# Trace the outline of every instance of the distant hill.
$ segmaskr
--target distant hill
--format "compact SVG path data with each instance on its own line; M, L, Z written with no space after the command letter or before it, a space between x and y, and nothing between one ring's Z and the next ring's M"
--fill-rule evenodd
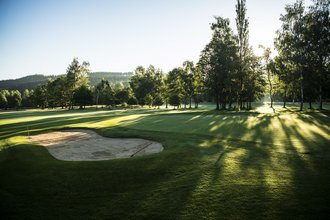
M127 85L131 76L133 76L133 73L131 72L93 72L89 74L89 79L92 86L93 84L93 86L100 82L103 78L107 80L112 84L116 84L121 82L125 85Z
M16 79L4 80L0 80L0 90L16 90L23 91L26 89L33 89L40 85L46 84L48 79L50 78L54 79L62 75L53 76L55 75L49 76L47 76L39 74L34 74L36 75L31 75ZM133 74L132 72L123 72L125 73L119 72L93 72L89 74L89 78L91 85L95 85L103 79L103 78L107 80L112 84L116 84L120 82L127 86L129 79Z

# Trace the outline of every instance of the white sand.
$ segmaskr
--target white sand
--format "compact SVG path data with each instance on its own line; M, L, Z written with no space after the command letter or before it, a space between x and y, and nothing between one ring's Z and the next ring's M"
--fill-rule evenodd
M163 148L162 144L156 142L143 139L133 138L109 138L101 136L91 130L75 129L73 130L58 131L32 136L30 137L30 141L38 143L46 147L50 154L57 159L67 161L82 161L105 160L120 158L126 158L161 152Z

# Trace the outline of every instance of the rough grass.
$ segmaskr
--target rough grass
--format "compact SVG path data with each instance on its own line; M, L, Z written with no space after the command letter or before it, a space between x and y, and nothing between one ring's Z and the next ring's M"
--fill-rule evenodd
M4 112L0 112L0 211L2 219L241 219L295 219L330 218L330 120L328 111L321 112L315 111L300 113L278 109L276 113L244 112L218 112L206 109L186 111L148 110L143 109L110 111L100 110L65 111L61 110L47 111L36 110ZM92 162L67 162L54 159L43 147L30 144L27 139L28 129L30 134L34 134L66 128L90 128L105 136L118 137L136 137L147 138L162 142L165 148L162 153L135 158Z

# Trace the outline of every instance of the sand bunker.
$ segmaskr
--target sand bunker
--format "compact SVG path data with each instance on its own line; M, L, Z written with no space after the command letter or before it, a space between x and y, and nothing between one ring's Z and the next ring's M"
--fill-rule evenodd
M69 130L52 132L33 136L30 137L30 141L38 143L46 147L50 154L56 158L56 159L68 161L82 161L105 160L120 158L126 158L161 152L163 148L162 144L156 142L143 139L133 138L109 138L101 136L90 130L76 129L74 130Z

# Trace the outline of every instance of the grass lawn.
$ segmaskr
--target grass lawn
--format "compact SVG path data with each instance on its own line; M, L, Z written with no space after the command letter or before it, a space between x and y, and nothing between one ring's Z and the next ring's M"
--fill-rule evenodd
M155 110L143 109L121 110L92 109L82 110L33 110L0 112L0 211L1 219L316 219L330 219L330 110L297 113L294 106L284 110L277 106L275 113L258 111L238 112L215 111L207 107L197 110ZM30 135L66 128L90 128L102 135L112 137L141 137L161 142L165 148L162 153L134 158L92 162L71 162L55 160L43 147L29 143L27 136L29 131Z

